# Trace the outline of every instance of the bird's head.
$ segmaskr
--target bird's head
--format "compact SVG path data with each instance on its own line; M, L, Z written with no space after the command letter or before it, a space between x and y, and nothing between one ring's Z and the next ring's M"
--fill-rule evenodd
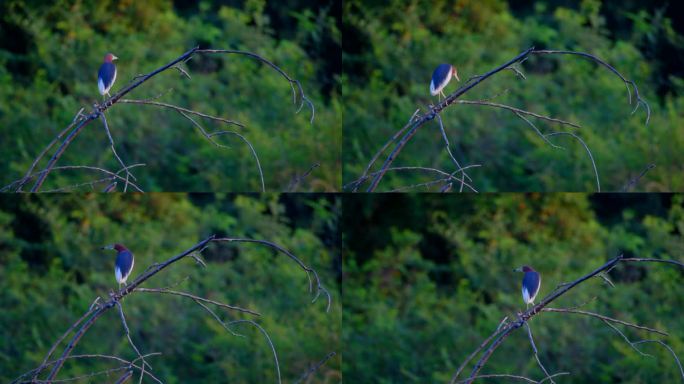
M118 57L111 53L107 53L104 58L104 61L107 62L111 62L118 59Z
M118 253L119 252L127 250L127 248L121 244L115 243L116 244L112 244L104 246L100 249L107 250L115 249Z
M525 265L518 268L514 269L514 272L533 272L534 270L532 267Z
M456 67L454 65L450 66L452 67L452 74L456 79L456 80L460 82L460 79L459 79Z

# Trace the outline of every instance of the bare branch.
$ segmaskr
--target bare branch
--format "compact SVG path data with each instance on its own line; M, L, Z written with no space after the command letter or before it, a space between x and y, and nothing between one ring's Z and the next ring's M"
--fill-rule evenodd
M277 383L281 384L281 374L276 351L275 347L270 337L266 331L257 323L251 320L236 320L229 323L230 324L237 324L246 323L250 324L255 327L263 334L269 345L272 351L274 357L275 365L277 373Z
M600 185L599 175L597 169L593 156L589 148L583 140L578 136L573 133L569 132L554 132L556 133L551 133L544 135L548 137L550 136L567 135L573 137L581 143L585 149L587 153L592 164L596 179L597 189L598 192L601 192Z
M623 187L621 191L623 192L627 192L635 186L640 180L642 178L652 169L656 167L656 165L654 164L649 164L639 175L634 178L633 178L624 186Z
M462 192L465 182L465 177L469 181L473 181L472 180L463 169L452 153L450 148L450 144L446 133L444 127L443 122L440 115L438 114L436 115L442 136L445 142L446 150L455 165L457 170L460 170L461 174L461 180L460 178L461 184L458 192Z
M142 379L145 373L145 368L146 364L151 370L153 368L148 364L139 350L132 340L129 329L126 322L125 317L122 306L120 301L117 301L116 303L127 338L131 346L135 351L142 362L142 368L139 381L142 382Z
M561 284L537 304L523 313L519 314L517 320L504 325L500 324L497 328L461 365L456 373L452 378L451 383L456 383L457 378L467 363L483 350L482 355L474 367L469 378L463 382L470 383L478 377L478 373L482 369L496 349L517 329L525 325L533 317L543 312L566 312L595 317L599 319L622 335L624 335L610 323L617 323L647 331L666 335L668 333L651 328L637 325L590 312L573 309L563 309L545 308L552 302L578 285L600 274L611 270L621 262L659 262L672 264L684 268L684 263L673 260L632 258L625 258L621 255L612 259L593 271L571 282Z
M172 290L165 288L136 288L136 292L156 293L174 295L191 298L191 299L200 301L208 303L224 308L241 312L246 313L257 316L262 316L257 312L251 310L229 305L194 295L184 292Z
M529 338L534 354L536 360L539 366L546 376L545 379L547 379L551 381L551 382L555 384L554 380L551 377L546 369L541 362L538 355L538 351L533 338L530 325L529 326L529 322L525 322L525 325L528 331Z
M622 261L625 262L652 262L667 263L676 265L684 268L684 263L674 260L661 259L651 258L623 258Z
M336 355L336 352L330 352L330 353L326 355L323 359L314 365L306 372L296 381L292 384L297 384L305 381L310 375L316 371L322 366L330 359Z
M306 273L309 280L309 291L313 293L312 279L311 276L313 276L313 280L316 284L316 291L311 302L313 303L317 300L321 293L325 295L327 299L327 303L326 312L329 312L332 302L332 297L328 290L323 286L316 271L305 264L298 258L288 250L274 243L265 240L249 239L227 238L216 238L211 240L214 242L240 242L261 244L272 248L279 252L283 253L297 263Z
M452 104L461 102L459 98L482 82L501 71L508 69L513 70L518 76L523 74L512 65L525 61L531 55L535 54L546 55L564 55L569 54L582 56L590 59L605 67L615 74L625 83L631 105L631 93L630 84L633 88L637 102L636 107L643 105L647 113L646 125L650 118L650 108L647 102L640 97L637 87L633 80L628 80L614 68L595 56L581 52L546 50L536 50L532 46L507 62L482 75L475 76L467 81L459 88L436 106L430 106L429 111L418 115L414 114L409 120L409 122L392 137L371 160L360 179L366 177L370 169L375 162L380 153L384 152L386 148L400 136L402 136L386 159L379 171L373 179L366 191L371 192L375 191L379 183L393 162L410 139L416 134L417 130L431 120L437 118L442 111ZM511 110L536 129L534 125L522 116L523 110L516 111L513 106L507 108L502 105L493 105L496 103L480 103L480 105L489 105ZM547 137L557 134L567 134L573 136L583 144L589 154L589 149L579 137L569 132L554 133L540 136ZM576 126L578 125L557 119L547 118L546 120L567 125ZM598 173L592 156L590 156L597 178L598 185Z
M184 292L170 290L169 287L159 289L137 288L143 283L172 264L186 257L192 257L203 250L212 242L246 242L264 245L283 253L297 263L306 273L309 280L309 291L313 292L313 282L317 283L313 303L322 293L328 297L328 311L331 305L331 296L320 280L316 271L305 264L291 252L274 243L263 240L231 238L218 238L210 236L183 252L160 263L154 263L147 268L129 284L118 291L110 293L110 299L103 303L99 303L99 297L84 315L65 332L63 336L52 347L40 367L19 377L21 378L32 374L34 380L49 365L53 366L45 382L54 382L65 361L71 357L71 353L88 329L107 311L117 305L129 342L142 361L140 381L145 373L149 374L144 366L151 367L144 359L147 355L142 355L131 339L130 332L124 316L121 301L127 295L136 292L141 292L169 294L190 298L210 313L223 324L219 317L202 302L213 304L225 308L259 316L257 312L231 306ZM264 329L256 323L250 320L236 320L227 324L249 323L258 328L266 338L273 352L280 383L280 371L274 346L270 338ZM66 346L60 358L50 363L46 363L58 345L73 331L73 336Z
M320 167L320 163L314 163L308 170L301 175L296 175L290 183L287 189L289 192L293 192L302 181L311 174L312 171L317 168Z
M27 171L25 175L21 180L21 184L17 187L16 191L20 193L24 184L29 180L30 176L39 162L58 140L62 138L64 134L68 131L83 118L82 112L83 112L85 108L81 108L73 118L71 123L52 140L34 160L32 164Z
M125 183L124 187L123 192L127 192L128 187L129 183L129 177L137 181L137 179L130 173L129 169L121 159L117 153L115 148L115 144L109 129L107 121L104 113L101 113L100 116L102 120L106 133L109 139L112 152L114 156L118 161L123 169L125 170L126 174Z
M549 380L554 377L565 375L569 375L569 372L560 372L549 376L540 381L538 381L522 376L518 375L504 374L493 374L479 375L474 377L473 379L496 378L506 378L524 381L535 384L540 384L547 380ZM469 381L472 379L465 379L460 381L454 382L454 384L464 383Z
M551 122L556 123L563 125L568 125L577 128L582 128L578 124L559 119L546 116L522 109L503 104L491 102L484 100L459 100L456 102L460 104L471 105L478 105L487 106L509 110L517 115L518 114L528 115L544 120Z
M456 372L452 377L451 384L455 384L457 378L463 370L468 363L495 337L505 324L508 318L506 315L499 324L496 331L484 340L477 349L466 358L459 367Z
M667 332L656 329L643 326L617 319L591 312L586 311L567 308L543 308L542 311L545 312L568 313L576 314L594 317L604 321L606 321L620 324L634 328L663 335L664 336L670 336Z
M451 174L441 170L435 168L415 166L395 167L391 167L387 169L388 172L393 171L423 171L427 173L431 173L432 172L437 173L445 177L446 180L452 180L460 183L462 181L454 177L453 174L460 171L462 169L464 170L470 168L479 167L482 165L476 164L472 164L474 165L469 165L455 171ZM353 190L355 190L362 184L380 172L381 171L377 171L347 184L342 188L347 189L353 186ZM471 186L467 183L464 183L466 187L477 193L478 191Z
M234 125L242 128L246 127L242 123L220 117L210 115L189 109L166 103L147 100L125 99L121 99L119 103L129 104L148 105L171 109L179 112L183 112L186 114L190 114L217 121L227 124Z
M684 379L684 370L681 363L679 359L675 353L670 346L663 342L659 340L641 340L636 342L632 344L653 343L657 343L665 347L672 355L679 368L683 381Z
M289 82L293 93L293 103L297 103L297 91L299 94L301 102L297 112L299 112L303 107L305 103L311 108L311 114L310 123L313 123L315 115L315 109L313 104L309 98L305 94L299 81L290 77L290 76L275 64L261 56L251 52L235 50L211 49L202 49L197 51L197 53L203 53L212 54L216 53L221 54L233 54L244 55L258 60L266 64L275 70Z
M101 179L99 181L110 180L116 180L125 181L125 178L118 175L125 170L122 169L116 172L112 172L108 170L99 167L82 165L71 165L69 166L57 166L52 169L53 171L62 170L90 170L104 173L111 176L107 178ZM0 189L0 192L6 192L12 189L16 184L20 183L24 184L29 180L47 171L43 170L21 179L16 180ZM143 163L138 163L125 167L129 169L147 165ZM129 180L130 185L139 192L143 192L141 188ZM94 184L98 181L86 183L87 184ZM54 191L58 191L61 189L55 189ZM62 188L70 188L68 186Z
M265 185L264 180L263 173L258 156L251 143L242 135L236 132L230 131L221 131L215 132L210 134L205 131L203 127L183 111L177 111L184 117L192 122L195 127L197 127L204 137L217 147L222 148L230 148L213 140L213 136L229 134L234 135L241 139L241 140L247 144L252 154L255 159L260 178L261 184L261 188L262 192L265 192Z
M307 104L311 109L311 115L310 122L312 123L315 116L315 109L313 104L304 92L300 82L290 76L275 64L259 55L250 52L233 50L216 50L210 49L202 50L198 47L194 47L175 59L149 73L136 76L118 92L100 104L95 103L90 113L82 114L83 108L78 112L71 123L47 145L30 166L25 175L17 184L16 192L20 192L22 188L29 180L36 166L52 147L68 133L43 170L37 173L38 176L30 192L38 192L56 164L68 147L88 124L101 117L105 124L114 154L127 172L126 179L128 180L132 176L115 151L113 142L104 118L104 112L118 102L138 104L145 104L174 109L183 114L191 114L232 124L241 126L241 124L229 120L216 117L169 104L142 100L123 100L123 97L144 83L160 73L173 67L188 77L191 76L179 65L188 61L196 54L233 54L249 56L266 64L275 70L288 81L293 92L293 98L295 105L299 94L300 103L297 113ZM229 133L224 131L215 133L208 136L219 135ZM231 133L239 136L243 141L247 139L235 133ZM125 192L130 181L123 186ZM255 154L253 149L249 143L251 151ZM264 184L262 179L262 190Z

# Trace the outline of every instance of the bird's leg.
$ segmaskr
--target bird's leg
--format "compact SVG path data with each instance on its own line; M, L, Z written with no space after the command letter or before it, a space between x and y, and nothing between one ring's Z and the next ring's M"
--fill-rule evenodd
M444 93L442 92L444 91L440 91L441 95L446 99L446 97Z

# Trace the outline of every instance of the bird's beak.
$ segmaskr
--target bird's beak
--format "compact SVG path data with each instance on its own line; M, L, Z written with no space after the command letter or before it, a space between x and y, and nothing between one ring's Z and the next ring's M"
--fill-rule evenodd
M512 271L517 272L522 272L522 267L517 267L519 268L516 268Z
M107 245L100 248L103 250L109 250L114 249L114 246L112 245Z
M118 57L113 55L112 60L117 60L118 58Z

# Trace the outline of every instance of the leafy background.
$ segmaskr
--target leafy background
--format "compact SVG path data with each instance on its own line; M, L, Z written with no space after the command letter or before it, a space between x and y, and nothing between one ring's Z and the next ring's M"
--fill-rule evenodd
M203 268L188 257L143 284L147 287L164 287L188 278L178 289L230 304L252 309L263 314L257 321L270 334L278 353L283 382L293 382L331 351L339 353L311 377L311 383L340 383L341 257L338 218L341 200L333 196L219 195L159 194L127 196L109 196L89 194L54 196L3 196L0 200L0 342L0 381L9 382L20 374L38 366L52 344L91 304L98 295L105 298L116 285L113 272L115 253L98 248L117 241L127 245L136 255L133 277L153 263L162 261L183 251L209 235L263 239L280 244L317 271L333 298L331 311L326 313L325 299L312 304L306 274L289 259L267 248L253 245L212 245L203 253L207 268ZM205 311L189 299L140 293L126 297L123 304L132 338L143 353L162 352L162 356L149 358L155 375L167 383L205 383L209 382L276 383L276 373L271 351L262 335L254 327L241 325L233 329L245 338L233 336ZM102 353L132 359L136 356L125 337L118 313L109 310L85 335L73 353ZM59 378L71 377L118 366L98 359L79 359L65 364ZM239 313L217 310L225 321L244 317ZM105 377L94 377L90 382L114 382L118 376Z
M621 253L626 256L682 260L684 252L684 195L494 194L453 199L424 195L385 195L345 196L342 222L344 255L343 339L345 355L343 373L345 381L356 383L448 383L462 361L494 330L505 315L511 318L525 308L520 293L522 275L511 270L526 263L542 273L541 298L558 284L574 280ZM620 336L597 319L544 312L530 321L541 361L550 372L568 372L572 375L557 378L557 383L681 383L681 374L670 352L656 344L641 345L641 349L654 357L639 356ZM620 265L610 273L614 289L598 278L587 281L553 303L553 307L571 307L589 301L586 310L669 331L670 336L664 339L681 359L684 354L684 306L683 269L664 264ZM525 331L516 331L494 354L481 373L519 374L538 380L542 379ZM633 341L654 336L619 327Z
M97 71L105 52L113 52L119 57L117 81L112 91L117 91L136 75L150 72L177 57L192 47L248 50L264 56L302 83L303 89L316 106L316 117L313 124L309 124L310 112L305 109L296 115L289 84L273 70L251 59L235 55L194 58L187 64L191 81L173 69L165 72L129 94L127 98L146 99L171 90L158 100L241 122L247 126L237 131L251 141L260 158L268 191L286 191L291 180L316 163L321 164L297 189L305 191L328 191L340 189L341 116L340 85L341 61L341 2L294 0L268 3L264 0L187 2L166 0L138 1L85 0L71 1L7 0L0 3L0 170L3 186L22 176L39 153L72 119L78 110L101 99L96 86ZM120 155L127 164L146 163L134 172L145 191L260 191L261 187L255 162L247 146L235 137L225 136L217 140L231 149L220 149L212 145L184 118L176 112L148 106L120 104L109 110L106 114ZM85 164L115 170L120 168L112 154L102 124L98 122L88 127L68 150L57 165ZM44 189L66 186L98 178L82 171L59 171L51 175ZM201 120L207 130L219 130L227 126Z
M684 135L682 110L684 105L684 71L680 64L684 58L684 25L680 1L659 2L635 0L529 1L477 0L391 1L381 2L344 1L343 81L344 97L343 179L346 184L359 177L375 152L406 123L415 110L436 102L428 93L431 73L439 63L452 63L457 66L462 83L473 75L482 74L506 62L529 47L588 52L602 58L638 84L640 93L649 103L652 111L651 122L645 126L646 114L642 107L632 115L624 84L611 72L585 59L576 57L532 57L521 66L528 80L521 80L511 71L504 71L467 93L465 99L477 100L496 97L493 101L582 124L582 128L569 130L581 136L592 150L604 190L618 190L653 162L656 166L634 189L641 191L677 191L683 189ZM474 186L480 191L593 191L597 188L592 167L583 146L569 138L552 138L566 150L551 148L523 121L510 112L480 106L454 105L441 114L454 151L461 164L482 164L481 168L470 170ZM445 151L438 126L436 121L423 127L400 154L394 165L421 165L450 171L454 167ZM380 190L430 181L422 173L390 172L380 185ZM545 133L562 129L535 119ZM444 93L452 93L458 86L453 80Z

